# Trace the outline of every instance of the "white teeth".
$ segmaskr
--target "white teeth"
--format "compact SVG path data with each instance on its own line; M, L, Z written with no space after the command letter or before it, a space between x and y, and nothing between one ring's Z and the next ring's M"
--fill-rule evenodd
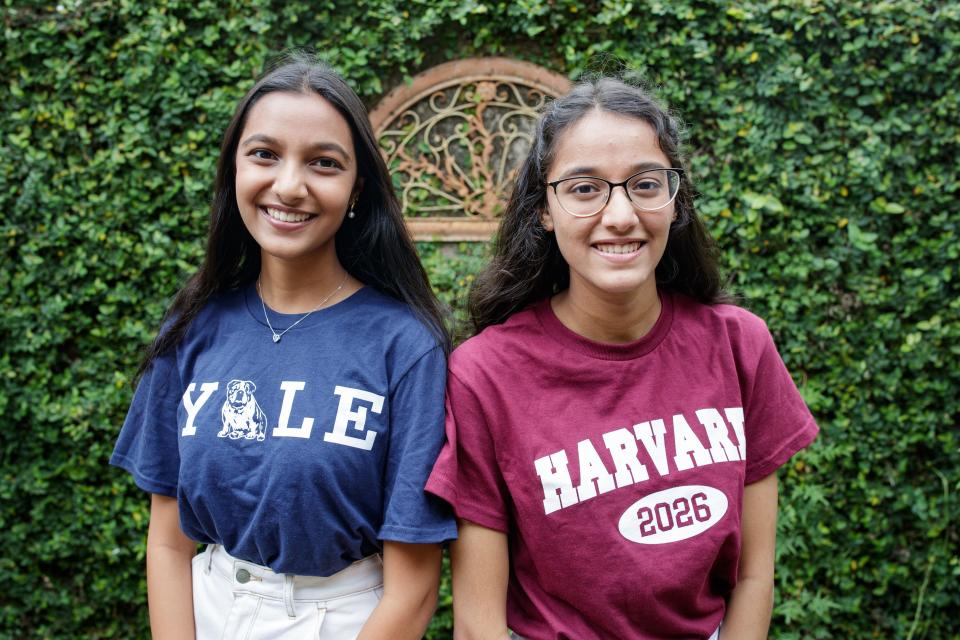
M618 254L631 253L637 251L641 246L642 242L631 242L633 243L619 244L598 244L594 245L598 251L605 253Z
M308 214L302 213L291 213L268 207L264 207L264 209L270 217L279 221L295 223L296 222L302 222L312 217Z

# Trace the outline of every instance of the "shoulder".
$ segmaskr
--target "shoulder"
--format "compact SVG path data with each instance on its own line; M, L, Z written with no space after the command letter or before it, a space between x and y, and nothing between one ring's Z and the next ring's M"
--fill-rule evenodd
M179 370L199 354L217 345L220 338L244 320L249 314L243 310L244 300L244 289L240 288L211 295L192 316L180 332L164 350L151 359L147 370L165 366ZM155 342L160 344L175 327L186 310L171 309L163 321Z
M437 337L408 305L376 290L367 285L341 304L346 305L343 313L337 316L338 326L331 328L344 336L343 344L355 349L358 355L382 361L395 375L402 376L419 362L429 361L429 366L445 369L446 361L444 350Z
M245 309L245 287L213 294L198 311L185 330L183 341L187 343L205 339L209 336L217 333L223 329L223 325L240 319L244 319L249 315ZM174 320L170 319L160 331L165 331Z
M680 332L696 334L706 340L724 337L735 343L766 343L769 339L769 331L764 320L745 308L732 304L706 304L698 302L681 294L672 294L674 310L674 328Z
M537 314L535 305L514 314L504 323L490 326L464 342L454 350L450 357L450 372L461 377L472 378L481 372L493 372L508 371L538 351L545 333Z
M382 293L370 286L366 286L355 294L349 320L366 327L375 328L383 336L392 340L400 340L412 346L418 344L427 349L440 345L428 327L407 304Z

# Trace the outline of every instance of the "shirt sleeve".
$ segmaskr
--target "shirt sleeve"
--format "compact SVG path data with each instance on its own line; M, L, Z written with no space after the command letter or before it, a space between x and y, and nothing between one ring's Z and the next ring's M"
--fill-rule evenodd
M391 421L389 433L389 445L384 482L383 523L378 534L381 540L412 543L437 543L456 538L456 524L448 506L434 496L424 492L427 478L443 443L443 403L446 374L446 359L442 350L438 345L419 359L403 376L391 395L390 401Z
M763 334L764 343L753 378L752 387L744 407L744 428L746 432L746 457L745 484L750 484L767 476L785 463L797 452L811 443L818 433L818 426L802 398L775 346L771 335L764 325Z
M109 463L124 469L132 475L136 484L145 491L176 498L180 463L178 443L178 408L182 394L182 390L174 356L167 354L154 360L140 381Z
M435 465L426 489L447 501L453 508L457 516L485 527L506 533L509 529L509 493L497 460L494 444L480 402L470 388L451 371L448 381L446 405L446 431L447 441Z

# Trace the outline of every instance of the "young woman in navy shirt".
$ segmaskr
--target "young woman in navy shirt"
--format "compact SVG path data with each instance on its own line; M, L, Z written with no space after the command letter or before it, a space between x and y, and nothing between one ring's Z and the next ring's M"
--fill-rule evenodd
M356 94L332 71L309 60L294 59L266 73L241 100L222 140L205 258L199 271L179 291L143 364L139 385L111 462L129 471L139 486L152 494L147 550L147 579L151 626L155 638L420 638L435 608L442 542L456 536L454 521L440 501L423 493L424 483L442 442L446 338L441 310L417 258L367 116ZM197 542L208 546L196 556Z

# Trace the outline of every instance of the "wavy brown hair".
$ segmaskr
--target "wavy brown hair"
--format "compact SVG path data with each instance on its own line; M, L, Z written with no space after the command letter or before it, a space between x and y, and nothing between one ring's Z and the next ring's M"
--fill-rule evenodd
M580 82L570 92L546 105L539 121L530 152L520 166L515 185L498 229L492 260L479 274L469 295L468 306L473 331L478 332L488 326L504 322L511 315L535 302L563 291L569 286L569 267L561 254L554 236L543 228L539 217L547 205L547 178L559 139L568 128L594 109L639 119L649 124L655 132L661 149L674 167L687 167L681 152L682 140L680 123L643 88L620 78L601 77ZM682 293L704 303L713 304L730 300L721 283L715 244L693 207L694 192L685 171L675 202L677 218L671 225L666 250L656 269L657 287Z

